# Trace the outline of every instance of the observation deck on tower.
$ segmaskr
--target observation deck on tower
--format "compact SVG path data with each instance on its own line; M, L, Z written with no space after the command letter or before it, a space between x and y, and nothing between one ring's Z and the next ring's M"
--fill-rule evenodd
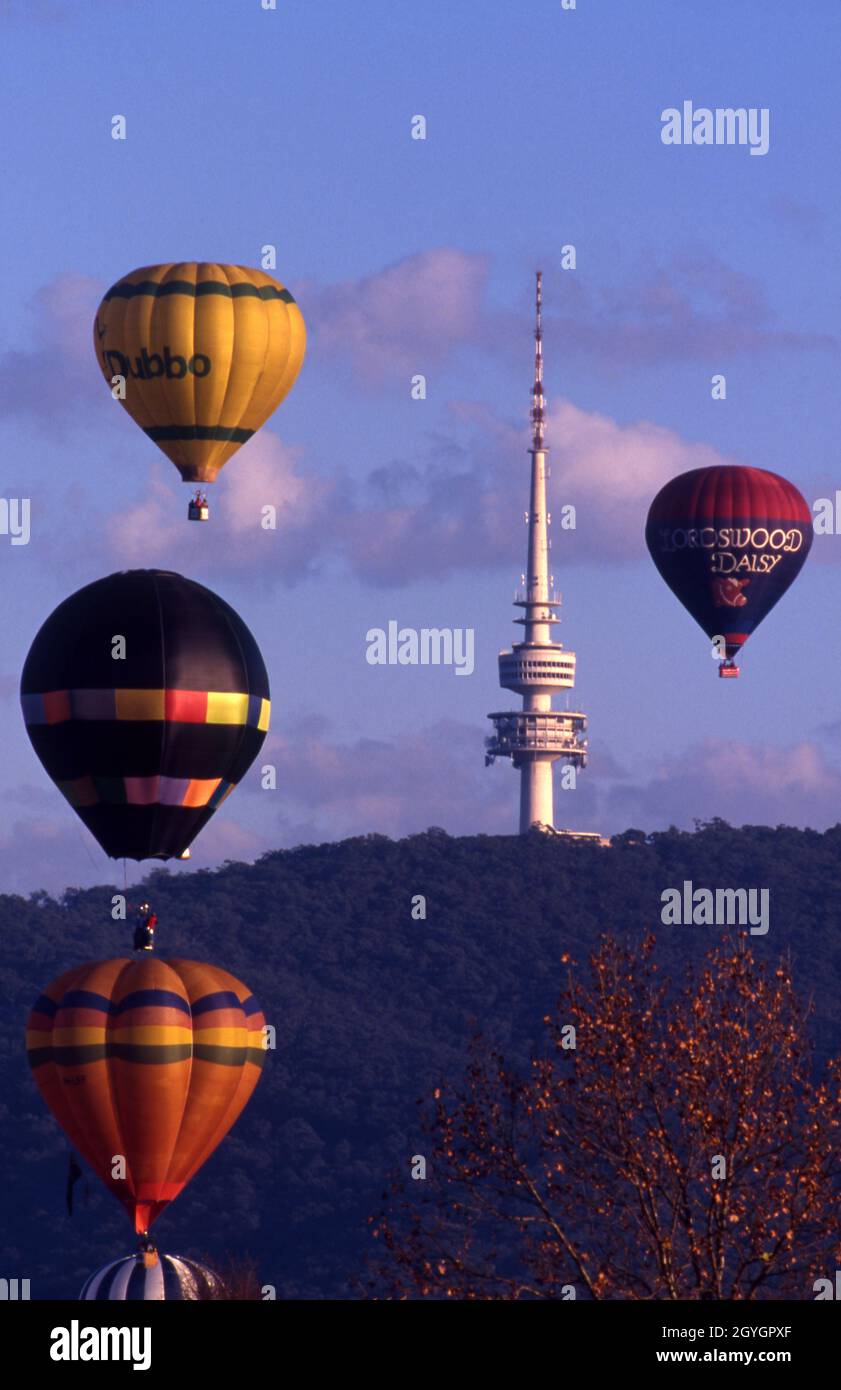
M531 421L532 425L530 510L525 514L528 527L528 559L524 590L516 595L513 603L524 611L515 621L525 629L522 641L499 653L499 686L523 697L522 710L490 713L495 733L486 739L486 766L499 757L509 757L521 776L520 833L525 833L533 826L554 830L552 767L556 760L580 769L587 765L587 717L583 712L551 709L554 692L574 688L577 657L552 638L552 629L560 620L556 611L562 603L549 573L549 527L552 521L546 507L547 449L545 442L545 398L543 390L542 323L542 277L538 271L536 290L535 377L532 393Z

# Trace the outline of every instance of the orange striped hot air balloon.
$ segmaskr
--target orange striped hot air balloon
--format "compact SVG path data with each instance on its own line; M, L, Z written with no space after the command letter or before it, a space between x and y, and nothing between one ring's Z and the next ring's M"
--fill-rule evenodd
M249 990L229 973L211 965L185 959L114 958L75 967L51 984L37 1000L28 1019L27 1056L43 1098L77 1150L129 1212L137 1232L144 1232L184 1187L232 1127L256 1085L265 1056L263 1014Z
M142 267L126 275L109 289L98 308L94 326L94 346L102 373L132 418L175 464L185 482L203 484L214 481L223 464L259 429L292 389L303 362L306 342L305 321L290 291L263 270L226 264L185 262ZM194 514L195 501L190 510L191 519L205 520L207 516Z

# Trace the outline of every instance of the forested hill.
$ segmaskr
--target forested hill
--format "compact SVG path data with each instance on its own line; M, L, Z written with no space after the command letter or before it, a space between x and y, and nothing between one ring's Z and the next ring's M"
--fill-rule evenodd
M603 931L632 936L654 927L664 971L676 975L722 935L716 926L660 926L661 892L689 880L698 888L756 887L770 889L770 932L751 938L760 959L791 951L796 985L814 1006L814 1036L823 1055L841 1039L841 825L823 834L757 826L735 830L717 821L692 833L626 834L606 848L541 836L452 838L437 829L395 843L381 835L269 854L253 865L230 863L215 872L150 875L145 891L159 914L159 952L213 961L251 986L277 1030L277 1045L251 1103L226 1141L155 1227L161 1248L178 1253L251 1253L280 1297L349 1297L346 1279L359 1272L370 1240L365 1223L393 1170L419 1151L417 1099L443 1077L458 1077L474 1022L514 1060L541 1043L541 1017L555 997L562 951L581 960ZM31 1278L33 1297L75 1297L86 1274L133 1247L126 1215L91 1175L77 1186L77 1209L70 1220L63 1205L68 1145L43 1106L24 1059L23 1031L28 1009L43 986L73 964L130 950L128 928L111 920L111 885L64 895L0 896L3 955L3 1208L1 1276ZM426 899L426 920L412 919L412 900L420 894Z

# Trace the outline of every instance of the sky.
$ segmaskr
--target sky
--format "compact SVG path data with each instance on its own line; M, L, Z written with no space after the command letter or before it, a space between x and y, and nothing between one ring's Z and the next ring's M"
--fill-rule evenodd
M838 489L841 213L837 80L841 10L835 0L794 8L785 0L577 0L535 0L529 7L452 0L281 1L270 11L257 0L147 0L139 7L93 0L0 0L2 319L0 323L0 497L31 499L31 539L25 547L0 534L0 710L0 888L23 893L113 881L116 871L41 770L24 730L16 691L32 637L60 599L97 577L138 565L175 569L215 589L242 614L261 646L272 682L272 728L259 761L277 764L278 790L262 791L256 767L196 842L192 866L206 867L285 846L375 832L397 837L437 825L454 834L514 832L518 781L506 762L483 768L487 713L518 702L498 689L496 654L518 636L511 601L525 563L534 268L543 268L551 507L576 506L576 530L555 529L551 564L563 599L560 638L579 658L571 706L588 713L591 763L570 791L556 778L556 823L606 833L704 820L825 827L841 821L838 591L841 539L818 535L803 574L746 648L739 681L719 682L707 641L659 578L643 545L649 501L670 476L712 462L742 462L785 474L812 503ZM212 493L212 523L189 527L177 471L112 400L93 356L90 325L103 290L134 267L189 258L257 265L267 243L308 324L308 354L296 388L259 434L233 458ZM661 111L683 104L769 108L770 150L663 145ZM368 665L366 632L388 624L475 629L476 670ZM278 506L277 531L259 529L264 504ZM712 400L711 377L726 375L726 400ZM414 374L427 377L426 400L411 399ZM113 115L125 116L127 139L111 139ZM426 140L410 138L414 116L426 117ZM562 268L566 245L576 247L576 268Z

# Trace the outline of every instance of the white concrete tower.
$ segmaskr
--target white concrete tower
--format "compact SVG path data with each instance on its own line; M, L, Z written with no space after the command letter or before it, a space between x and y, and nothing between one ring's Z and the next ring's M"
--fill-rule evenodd
M581 769L587 762L586 716L579 712L552 710L553 692L574 687L576 657L552 639L552 626L560 621L555 611L561 605L550 575L548 530L551 520L546 507L547 449L545 443L545 400L543 387L542 320L542 274L536 274L535 378L532 393L531 494L528 514L528 557L524 591L516 596L514 605L523 609L523 616L514 620L524 626L524 640L499 653L500 686L523 696L522 711L489 714L495 733L486 740L486 766L499 757L510 757L521 779L520 834L535 826L551 832L554 828L552 765L559 760Z

